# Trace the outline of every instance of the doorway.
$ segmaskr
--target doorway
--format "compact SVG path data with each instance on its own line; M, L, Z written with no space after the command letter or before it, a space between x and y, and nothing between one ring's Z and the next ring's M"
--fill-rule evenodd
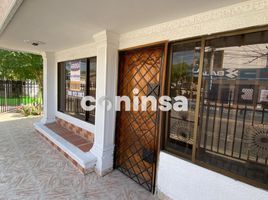
M118 96L126 96L130 97L131 107L130 111L125 111L125 104L121 103L121 111L117 112L116 132L115 163L115 167L120 171L151 192L154 192L158 146L159 115L158 111L153 111L151 102L147 103L146 107L147 107L146 111L142 111L140 103L138 111L133 111L133 100L136 95L140 100L142 96L154 96L157 100L160 95L161 87L161 79L164 62L164 54L165 46L163 45L148 47L127 51L120 52L119 64ZM133 90L137 92L134 95Z

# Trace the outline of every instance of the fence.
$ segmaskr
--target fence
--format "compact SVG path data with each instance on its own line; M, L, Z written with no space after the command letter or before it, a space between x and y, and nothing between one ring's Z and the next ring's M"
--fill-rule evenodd
M245 105L226 105L208 102L203 104L203 117L201 141L200 146L208 151L228 157L245 161L249 161L258 163L268 165L268 158L267 151L261 145L266 141L258 141L258 137L262 135L266 136L266 132L268 111L264 108L258 108Z
M40 93L41 92L39 86L36 81L28 80L24 81L20 80L19 81L7 80L0 80L0 113L9 111L14 110L19 106L24 105L38 105L42 104L42 99Z

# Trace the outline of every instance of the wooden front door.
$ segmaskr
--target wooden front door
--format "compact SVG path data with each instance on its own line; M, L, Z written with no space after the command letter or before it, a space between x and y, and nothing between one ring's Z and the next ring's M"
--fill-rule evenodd
M164 47L160 46L150 47L129 51L121 52L120 56L119 71L118 96L128 96L131 101L131 111L124 111L124 103L121 104L123 109L117 113L116 138L115 163L115 167L148 190L153 192L154 190L156 167L156 162L158 147L158 130L159 112L151 110L151 103L147 103L147 111L141 111L141 107L139 107L139 111L133 111L133 90L135 89L139 91L135 96L139 96L140 101L142 96L154 96L157 100L160 93L161 72L163 63Z

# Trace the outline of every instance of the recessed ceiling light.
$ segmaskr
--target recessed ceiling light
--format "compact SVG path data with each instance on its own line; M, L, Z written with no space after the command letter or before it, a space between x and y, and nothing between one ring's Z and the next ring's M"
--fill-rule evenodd
M41 41L35 40L24 40L25 43L30 44L33 46L45 45L44 44L46 43Z

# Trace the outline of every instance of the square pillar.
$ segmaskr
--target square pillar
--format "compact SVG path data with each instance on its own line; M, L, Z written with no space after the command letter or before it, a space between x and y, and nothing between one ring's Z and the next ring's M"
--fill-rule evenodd
M55 54L52 52L46 52L42 54L43 60L43 109L44 115L41 121L44 124L50 123L55 121L55 115L57 108L57 95L56 97L57 91L57 66L55 58Z
M101 104L98 100L105 97L111 101L112 105L114 104L115 97L117 94L117 84L118 62L118 54L119 38L118 34L113 33L108 31L104 31L94 35L94 39L96 43L97 53L97 61L96 100L96 113L95 124L96 128L93 148L92 148L91 152L97 157L96 172L102 176L113 170L114 141L116 117L115 105L111 110L107 111L106 107Z

